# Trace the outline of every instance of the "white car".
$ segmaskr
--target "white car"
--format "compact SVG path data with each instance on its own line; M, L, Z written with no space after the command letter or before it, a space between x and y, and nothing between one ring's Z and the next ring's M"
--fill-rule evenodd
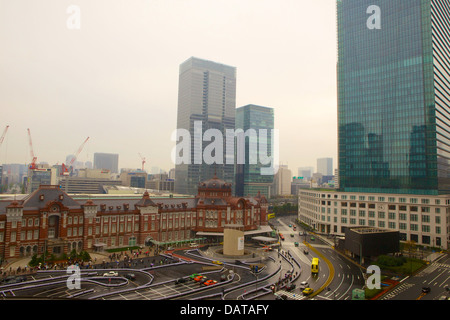
M198 247L198 244L196 243L190 243L190 245L188 245L192 248L194 248Z
M309 285L307 281L304 281L300 283L300 288L303 289L307 288Z
M103 277L114 277L118 276L118 272L112 271L107 272L109 273L105 273L104 272Z

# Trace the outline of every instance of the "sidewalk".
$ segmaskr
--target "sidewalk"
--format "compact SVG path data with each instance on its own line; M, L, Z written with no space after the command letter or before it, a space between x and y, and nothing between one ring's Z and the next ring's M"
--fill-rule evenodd
M8 272L12 271L14 274L18 270L19 266L23 271L26 266L27 268L30 261L31 261L31 257L25 257L23 258L10 259L7 264L3 264L1 267L1 271L4 272ZM108 261L109 261L108 254L107 252L102 253L94 252L93 253L89 253L93 262L96 261L97 264L100 264L103 260Z

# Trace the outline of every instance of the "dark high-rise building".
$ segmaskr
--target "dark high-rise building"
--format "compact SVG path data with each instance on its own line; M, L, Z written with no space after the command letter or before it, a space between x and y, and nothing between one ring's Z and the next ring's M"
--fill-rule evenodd
M338 41L338 124L339 128L338 149L339 183L341 191L356 192L422 194L434 195L450 193L450 63L450 2L441 0L337 0Z
M226 129L235 129L236 81L236 68L218 63L192 57L180 65L179 76L178 110L177 119L177 129L184 129L189 131L191 137L190 150L190 163L176 164L176 174L175 189L176 193L196 195L198 183L210 179L215 175L234 186L234 164L226 164L232 162L225 159ZM205 162L202 156L205 148L212 142L202 140L204 133L210 129L217 129L223 135L223 160L219 163L209 164Z
M111 171L111 173L117 173L119 172L118 167L118 162L119 156L118 154L102 153L94 153L94 169L107 169Z
M247 130L254 130L256 136L252 142L250 137L246 138L243 152L245 155L244 163L236 163L236 185L235 190L236 196L256 196L259 192L266 197L270 197L269 188L273 181L274 175L261 175L261 168L268 166L264 165L257 159L256 163L251 163L250 158L250 143L253 143L253 148L257 150L261 144L265 144L262 149L267 150L267 155L271 157L273 148L272 133L272 129L274 129L274 112L273 108L255 105L247 105L236 109L236 130L241 129L245 132L251 133ZM267 130L267 135L260 135L262 129Z

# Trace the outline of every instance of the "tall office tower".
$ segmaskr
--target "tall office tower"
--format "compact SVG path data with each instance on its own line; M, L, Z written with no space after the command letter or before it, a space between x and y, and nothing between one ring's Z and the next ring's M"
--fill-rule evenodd
M333 174L333 163L332 158L320 158L318 159L317 160L317 172L322 174L324 176L332 176Z
M118 162L119 156L118 154L102 153L94 153L94 169L107 169L111 171L111 173L119 173L118 166Z
M435 0L337 0L338 39L338 62L337 66L338 82L338 156L340 187L341 191L437 195L450 193L450 66L448 62L450 55L450 5L448 1Z
M197 195L198 183L210 179L215 175L234 186L234 164L229 164L233 159L226 161L225 143L226 129L235 129L236 89L236 68L218 63L191 57L180 65L179 76L178 108L177 121L177 129L184 129L189 131L191 137L190 150L190 162L176 165L175 193ZM210 164L203 157L204 149L214 141L202 141L203 135L208 129L217 129L223 134L223 160Z
M267 150L267 156L271 156L273 148L272 133L272 129L274 129L274 111L272 108L255 105L247 105L236 109L236 130L241 129L250 135L254 132L255 138L250 137L245 139L245 143L243 144L244 150L240 150L245 155L244 164L240 161L235 164L236 175L235 188L235 192L236 196L255 196L259 193L269 198L269 188L273 181L273 175L261 175L261 168L268 166L262 164L259 160L250 162L250 143L253 143L253 147L257 150L261 146L263 150ZM267 130L267 136L260 130Z

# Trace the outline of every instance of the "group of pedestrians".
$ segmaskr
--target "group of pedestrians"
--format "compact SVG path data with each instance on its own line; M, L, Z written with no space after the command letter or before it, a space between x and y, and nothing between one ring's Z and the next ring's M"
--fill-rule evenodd
M62 261L55 263L48 262L40 263L37 265L32 267L27 264L15 267L13 262L5 260L0 267L0 282L4 279L11 276L23 275L35 273L39 270L66 270L68 266L73 265L80 267L80 269L89 269L115 267L119 267L119 263L126 268L138 267L142 268L156 265L156 263L165 263L167 262L163 259L159 262L156 262L154 258L152 263L147 263L149 259L148 258L155 255L156 251L151 248L147 250L133 250L133 249L125 251L112 253L107 256L101 262L101 258L97 259L98 255L96 255L88 261L84 261L81 259L69 259L66 261Z

